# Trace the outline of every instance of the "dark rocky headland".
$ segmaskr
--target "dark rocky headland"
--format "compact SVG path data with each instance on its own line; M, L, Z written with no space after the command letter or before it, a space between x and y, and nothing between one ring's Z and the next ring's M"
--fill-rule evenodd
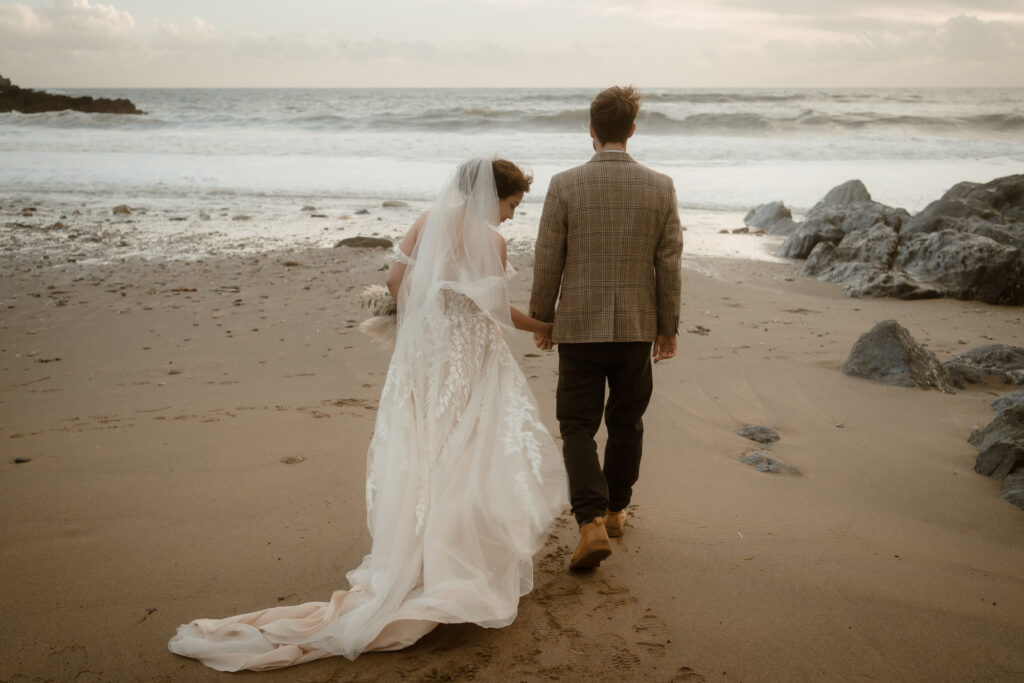
M146 114L140 110L129 100L124 98L112 99L87 96L75 97L48 93L20 87L12 84L10 79L0 76L0 114L15 111L23 113L39 113L52 111L71 110L93 113L136 114Z

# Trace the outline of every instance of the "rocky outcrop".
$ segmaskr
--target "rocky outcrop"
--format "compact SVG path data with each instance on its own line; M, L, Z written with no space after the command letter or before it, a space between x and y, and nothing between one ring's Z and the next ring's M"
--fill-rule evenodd
M951 393L955 389L948 372L933 353L914 340L907 329L894 320L888 320L879 323L868 332L862 335L854 345L848 358L843 366L843 372L848 375L871 379L877 379L888 385L907 387L932 388Z
M798 223L776 253L783 257L808 259L799 274L839 284L848 296L859 297L933 298L942 296L1003 305L1024 305L1024 174L997 179L985 184L959 183L913 218L906 211L875 202L860 181L850 181L834 188L808 212L805 221ZM767 210L763 205L747 216Z
M15 86L8 79L0 77L0 113L15 111L23 113L38 113L51 111L70 110L95 113L132 114L145 114L129 100L122 98L117 99L95 98L89 96L75 97L53 94Z

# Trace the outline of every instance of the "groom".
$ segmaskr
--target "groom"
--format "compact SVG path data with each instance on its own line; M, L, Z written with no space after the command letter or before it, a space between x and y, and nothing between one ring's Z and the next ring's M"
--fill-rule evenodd
M612 552L609 536L621 536L641 459L644 414L653 391L651 357L655 363L675 356L680 308L682 235L673 180L637 163L626 151L627 142L635 131L641 96L633 87L613 87L599 93L590 106L590 133L596 153L589 162L555 175L549 185L538 232L530 309L532 318L555 323L550 337L534 336L539 348L559 347L559 374L556 403L573 510L582 536L570 562L570 569L593 569ZM604 415L608 436L602 469L594 437Z

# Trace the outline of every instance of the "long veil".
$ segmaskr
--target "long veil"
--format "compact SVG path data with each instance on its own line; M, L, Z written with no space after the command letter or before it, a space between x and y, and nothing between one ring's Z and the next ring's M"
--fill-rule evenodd
M419 316L438 314L433 305L444 290L458 291L470 299L496 322L508 328L512 327L501 238L496 229L499 223L498 198L490 159L473 159L462 164L447 182L430 210L414 250L399 292L398 303L399 335L403 326L414 329L424 322Z

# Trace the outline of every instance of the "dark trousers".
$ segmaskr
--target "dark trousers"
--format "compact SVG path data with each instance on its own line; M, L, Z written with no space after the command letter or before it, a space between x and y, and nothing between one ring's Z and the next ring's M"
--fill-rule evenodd
M607 510L616 511L624 509L631 501L632 489L638 478L642 451L643 424L642 418L652 395L651 342L609 342L605 343L562 343L557 346L559 354L559 375L556 399L556 412L563 442L563 455L569 481L572 511L578 523L582 524L603 516ZM594 437L600 426L603 413L608 435L603 466L600 462ZM609 389L605 404L605 384Z

